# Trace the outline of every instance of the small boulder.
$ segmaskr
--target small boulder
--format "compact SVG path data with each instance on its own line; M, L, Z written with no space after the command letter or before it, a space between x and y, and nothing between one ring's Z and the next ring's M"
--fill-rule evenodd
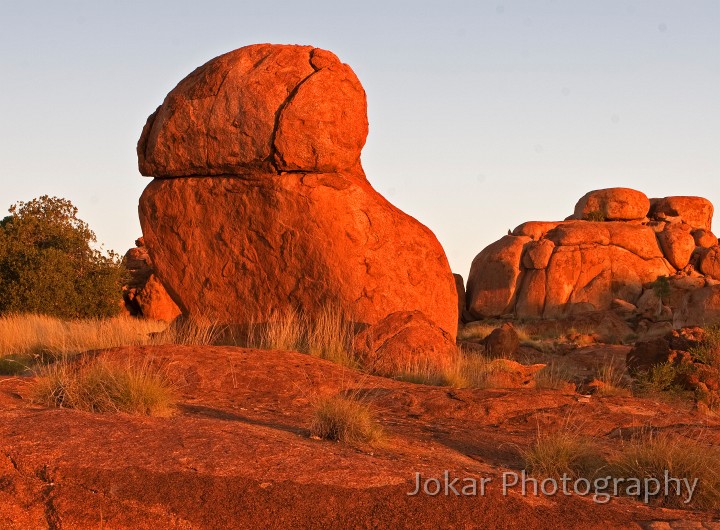
M703 248L710 248L718 245L718 239L711 231L703 229L693 230L692 234L694 238L696 246Z
M535 375L546 366L545 364L525 365L509 359L495 359L487 365L486 384L489 388L534 388L536 385Z
M507 358L515 356L519 350L520 342L518 334L514 327L511 323L507 322L495 329L484 339L483 343L485 347L486 354L492 357L500 357Z
M720 280L720 246L715 246L708 250L701 259L700 264L700 271L704 274L716 280Z
M696 247L695 239L691 233L691 227L686 224L672 224L667 226L665 230L658 235L658 237L662 251L672 266L679 270L683 269L690 263L690 259Z
M375 324L366 328L357 335L354 342L354 350L368 369L373 373L385 376L393 376L418 370L441 370L450 365L457 354L457 347L451 335L440 328L424 314L418 311L400 311L388 315Z

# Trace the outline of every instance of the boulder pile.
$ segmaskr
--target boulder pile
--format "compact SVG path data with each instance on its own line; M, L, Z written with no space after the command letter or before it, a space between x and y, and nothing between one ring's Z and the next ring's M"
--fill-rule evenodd
M137 146L141 174L154 177L141 196L139 212L145 243L157 277L186 316L201 316L232 323L262 322L293 310L312 316L329 305L340 308L356 322L374 324L397 311L419 311L455 340L458 314L455 282L442 247L429 229L391 204L369 185L359 159L368 131L366 95L354 72L330 52L308 46L262 44L244 47L211 60L183 79L148 119Z
M130 315L142 317L153 320L173 321L181 312L154 273L152 262L144 245L144 241L142 237L136 240L136 247L129 249L125 256L124 262L129 274L127 282L123 287L123 298L125 309Z
M467 283L465 321L501 316L554 318L594 311L615 310L629 319L668 323L669 328L720 323L720 248L712 230L713 205L702 197L671 197L650 199L641 192L623 187L590 191L578 201L574 213L562 222L526 222L479 253L473 261Z

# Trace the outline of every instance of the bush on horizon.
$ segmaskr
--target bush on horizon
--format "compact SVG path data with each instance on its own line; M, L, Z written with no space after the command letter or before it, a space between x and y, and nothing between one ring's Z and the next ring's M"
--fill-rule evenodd
M119 256L111 251L105 254L95 248L96 236L86 223L77 217L77 209L69 200L44 195L28 202L18 202L9 208L10 214L0 221L0 314L19 313L34 313L66 318L109 317L120 312L121 288L124 273Z

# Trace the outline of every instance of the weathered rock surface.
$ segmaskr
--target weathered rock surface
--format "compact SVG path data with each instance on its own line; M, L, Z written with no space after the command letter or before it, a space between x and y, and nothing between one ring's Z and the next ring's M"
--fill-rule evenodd
M442 248L430 230L389 203L365 179L359 156L368 131L365 93L351 69L330 52L307 46L255 45L214 58L181 81L147 123L137 147L141 173L157 177L141 196L139 209L141 225L156 274L186 316L206 316L226 323L262 322L271 316L297 310L311 317L330 305L340 309L357 322L373 324L396 311L420 311L455 339L458 322L458 299L454 280Z
M714 237L710 231L712 205L704 199L695 197L669 197L650 201L640 192L623 188L591 191L579 201L574 215L566 221L526 222L482 251L474 260L467 281L466 302L469 318L477 319L505 316L554 318L594 311L606 311L622 302L627 307L637 306L641 297L645 296L643 306L634 317L666 321L673 321L673 312L681 307L688 289L704 287L720 275L718 247L710 245ZM650 291L663 291L651 308L646 304L651 295ZM633 319L633 314L624 314L625 319Z
M138 145L139 168L142 174L157 177L239 174L254 170L265 172L282 171L334 172L357 166L368 131L365 93L355 74L332 53L309 46L259 44L238 49L213 59L190 74L170 92L161 106L148 119Z
M170 322L180 315L181 311L169 295L163 285L153 273L153 266L144 243L144 238L139 238L136 242L137 247L128 250L125 257L125 266L129 273L128 283L123 288L123 300L127 311L134 316L140 316L154 320L162 320Z
M354 346L355 353L359 355L364 365L373 373L380 375L394 376L404 373L422 372L427 369L434 371L446 368L457 353L457 348L453 337L441 329L425 315L418 311L392 313L373 325L360 332L355 339Z
M442 248L431 231L387 202L369 186L338 174L298 174L281 176L263 175L252 178L155 179L145 190L140 201L141 226L158 276L186 315L209 315L224 322L246 323L266 321L270 316L297 309L312 317L328 306L339 307L357 322L376 323L390 313L409 309L421 311L454 337L457 329L457 298L454 280Z
M503 325L493 330L483 341L486 354L492 357L501 357L510 358L516 355L520 346L520 342L518 334L511 323L504 323Z
M514 305L516 290L521 271L520 264L524 246L531 238L524 236L506 236L484 249L473 261L466 288L467 306L470 313L473 317L489 317L503 314Z
M604 220L637 220L645 218L650 208L650 202L646 195L639 191L627 188L608 188L610 189L595 190L588 193L579 200L575 207L574 219Z
M362 373L304 354L225 347L165 346L117 349L101 354L141 362L148 358L167 367L180 392L177 413L171 418L140 417L123 414L94 414L67 409L45 409L29 403L31 388L26 377L0 378L0 526L3 530L112 528L140 530L181 529L391 528L398 529L467 528L579 529L598 530L641 528L650 519L676 520L691 517L708 521L715 513L666 510L622 498L600 505L578 495L522 496L519 486L502 496L502 473L518 469L517 448L529 447L537 438L538 424L546 431L563 430L571 409L578 436L594 437L606 453L616 449L617 440L596 434L637 428L638 420L671 434L687 434L688 407L630 397L593 399L579 407L576 394L549 390L453 389L395 381ZM356 393L372 406L390 442L378 447L360 447L309 438L316 398ZM447 469L452 477L492 478L483 496L408 495L415 487L415 473L440 478ZM715 415L689 420L702 422L704 444L720 443L720 423Z
M720 280L720 246L716 246L709 249L702 257L700 264L700 271L704 274L716 280Z
M673 322L674 327L704 326L709 325L720 324L720 285L710 285L703 287L686 291L679 307L675 310Z
M658 236L663 252L672 266L679 270L684 268L690 263L690 259L696 248L695 238L692 235L690 226L683 223L668 225Z
M714 208L710 201L702 197L684 196L674 196L658 199L652 199L651 204L651 216L659 219L672 218L676 218L695 228L711 231Z

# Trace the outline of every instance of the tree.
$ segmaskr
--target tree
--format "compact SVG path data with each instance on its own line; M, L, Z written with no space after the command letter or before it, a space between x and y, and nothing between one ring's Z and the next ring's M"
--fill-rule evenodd
M17 312L32 312L67 318L112 316L120 311L121 289L124 273L119 256L111 251L106 255L93 247L97 237L85 222L77 218L77 209L69 200L45 195L27 202L20 202L10 207L10 215L0 221L0 313Z

